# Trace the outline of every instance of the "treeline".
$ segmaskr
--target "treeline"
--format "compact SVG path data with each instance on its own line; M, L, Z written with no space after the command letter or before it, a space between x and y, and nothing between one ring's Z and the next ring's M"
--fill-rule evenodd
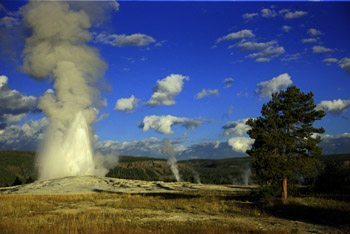
M182 180L195 183L201 182L207 184L254 184L254 176L250 174L250 169L251 157L235 158L216 160L207 160L203 159L178 161L179 172ZM342 155L332 155L320 157L321 163L317 177L310 180L300 180L300 185L306 185L311 192L322 193L342 193L346 192L350 193L350 154L344 154ZM166 160L143 157L124 156L120 158L120 164L110 171L107 176L116 178L131 179L154 181L176 181ZM37 177L34 167L34 159L35 153L31 152L15 151L0 151L0 187L29 183L35 181Z
M34 181L37 177L36 171L34 165L35 159L35 153L30 151L0 151L0 185L1 187L21 184L30 183Z

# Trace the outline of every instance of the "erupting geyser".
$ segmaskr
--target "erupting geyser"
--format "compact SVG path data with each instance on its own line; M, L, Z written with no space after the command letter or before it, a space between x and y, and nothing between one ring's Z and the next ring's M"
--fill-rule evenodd
M70 126L60 144L53 144L58 141L58 136L52 136L52 143L47 143L46 148L42 153L39 163L40 178L54 178L66 176L87 175L91 175L95 174L95 167L89 132L89 128L83 115L81 112L76 114L75 119Z
M99 92L96 85L103 76L106 66L100 57L97 50L86 44L91 38L89 31L91 24L89 17L83 10L75 11L71 9L69 3L60 1L31 1L23 10L24 19L32 31L32 35L27 39L23 53L24 59L23 70L37 79L51 78L54 83L54 90L49 90L41 97L39 106L45 113L50 121L42 145L42 149L37 160L37 164L39 171L39 179L48 179L68 176L93 175L103 171L96 167L92 144L92 132L91 125L95 119L98 112L98 103L100 103Z

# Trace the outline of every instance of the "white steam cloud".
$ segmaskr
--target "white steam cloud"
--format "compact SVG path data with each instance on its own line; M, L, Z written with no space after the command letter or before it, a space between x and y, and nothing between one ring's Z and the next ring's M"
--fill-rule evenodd
M54 83L54 91L48 92L40 99L39 106L49 118L49 123L40 154L37 160L37 166L39 170L39 179L48 179L68 176L89 175L98 174L99 171L95 164L92 143L92 133L91 124L95 119L98 112L95 106L99 101L99 92L95 86L103 76L106 65L101 59L97 50L86 44L92 38L88 30L92 25L88 14L82 10L73 10L67 2L54 2L32 1L24 7L23 15L26 22L32 31L32 35L27 39L23 53L24 59L23 70L35 78L40 79L52 78Z

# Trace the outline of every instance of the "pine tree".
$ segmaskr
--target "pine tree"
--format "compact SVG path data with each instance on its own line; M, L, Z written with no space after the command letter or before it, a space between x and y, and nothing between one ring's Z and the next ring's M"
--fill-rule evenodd
M313 93L303 93L295 86L291 86L286 89L272 95L272 99L267 103L263 105L261 112L262 116L255 119L249 119L246 124L252 127L248 132L248 135L255 140L251 149L247 151L247 154L253 157L253 161L252 166L259 183L263 185L277 185L282 183L282 197L285 202L287 198L287 178L292 183L301 177L310 177L315 174L318 163L318 157L322 153L321 148L317 146L321 139L317 134L325 132L323 128L317 128L313 126L314 120L319 120L326 114L321 110L317 110L313 98Z

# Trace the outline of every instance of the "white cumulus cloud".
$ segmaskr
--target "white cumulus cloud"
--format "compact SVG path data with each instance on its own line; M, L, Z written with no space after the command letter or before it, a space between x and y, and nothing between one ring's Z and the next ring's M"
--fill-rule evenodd
M260 11L261 12L261 16L265 18L272 18L277 16L277 14L275 10L267 8L265 8Z
M184 83L184 80L188 80L188 77L183 75L177 74L172 74L162 79L157 81L157 84L151 97L147 103L147 104L151 106L162 105L167 105L167 106L176 104L174 98L182 91Z
M118 99L115 105L115 110L131 112L132 111L136 108L138 103L138 99L133 95L131 97L127 98L122 98Z
M272 94L281 90L287 87L293 83L289 74L287 73L283 73L278 76L273 78L273 79L261 82L257 84L257 87L256 92L262 97L271 97Z
M255 59L256 62L269 62L272 58L277 57L285 53L285 51L284 47L278 45L278 44L274 44L265 48L264 48L258 52L250 54L246 57L250 58Z
M46 118L41 119L36 121L30 121L22 125L9 125L3 129L0 133L0 149L13 150L37 150L38 142L42 139L45 127L49 124Z
M250 138L246 137L233 137L228 140L228 144L231 146L234 151L242 152L244 153L249 149L250 149L252 145L254 142L254 140Z
M27 113L39 111L37 107L38 103L38 99L33 96L27 96L23 94L16 90L12 89L8 86L8 77L1 74L0 79L0 129L5 127L7 124L16 122L22 119Z
M165 134L171 134L173 133L172 126L175 125L179 125L186 128L186 129L190 129L195 128L201 125L202 123L201 121L194 119L179 117L174 116L170 115L166 115L160 116L152 115L150 116L145 116L142 122L139 126L139 127L143 129L144 132L149 130L152 129L160 133Z
M328 100L322 101L317 105L317 109L321 109L325 111L326 112L334 114L339 114L343 112L350 107L350 100L347 100L338 99L334 100Z
M241 120L227 122L223 127L224 131L224 135L233 135L242 136L247 133L247 131L251 129L251 127L246 124L246 123L249 118L245 118L247 119L239 119Z

